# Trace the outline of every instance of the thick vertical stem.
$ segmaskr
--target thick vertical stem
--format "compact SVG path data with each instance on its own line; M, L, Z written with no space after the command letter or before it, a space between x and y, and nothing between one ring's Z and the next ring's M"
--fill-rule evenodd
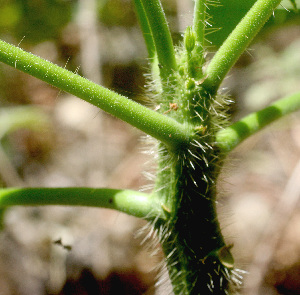
M169 211L169 220L164 224L159 223L156 226L159 233L161 232L161 240L164 251L167 258L167 266L175 295L196 295L227 294L231 277L231 269L233 265L225 265L220 257L219 252L226 248L217 217L216 208L216 197L215 182L218 175L218 165L220 161L215 159L217 151L212 151L208 149L202 153L190 147L187 152L173 157L174 162L166 169L159 174L158 177L163 177L168 186L158 191L161 197L166 199L165 206ZM232 258L228 249L228 255Z

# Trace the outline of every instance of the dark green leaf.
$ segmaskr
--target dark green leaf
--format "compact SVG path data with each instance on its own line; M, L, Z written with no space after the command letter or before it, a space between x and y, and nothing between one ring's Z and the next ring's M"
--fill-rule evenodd
M209 42L208 46L209 45L220 46L234 28L245 15L257 0L219 0L219 5L211 5L207 11L212 20L210 21L212 33L207 35L206 37ZM281 4L275 12L275 16L271 18L267 25L281 24L287 22L287 20L292 19L300 16L290 11L295 9L295 7L300 7L300 0L283 0ZM208 31L209 34L209 28Z

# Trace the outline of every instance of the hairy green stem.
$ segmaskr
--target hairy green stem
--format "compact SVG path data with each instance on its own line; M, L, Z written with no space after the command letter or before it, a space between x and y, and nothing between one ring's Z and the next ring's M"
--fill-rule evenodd
M135 8L135 9L140 25L148 52L148 56L151 62L155 57L156 53L156 51L155 44L153 38L150 26L142 3L141 0L134 0Z
M283 116L298 110L300 110L300 93L297 93L286 97L279 100L267 107L257 112L250 114L237 122L226 128L220 131L216 135L216 140L217 144L222 151L227 153L235 148L239 144L244 140L250 136L256 133L263 128L274 121L283 117Z
M70 93L94 105L115 116L141 130L164 143L168 146L175 149L189 141L189 130L184 126L172 119L149 109L125 97L92 82L80 76L62 68L50 62L2 41L0 41L0 61L42 80L62 90Z
M206 18L206 4L207 6L206 0L196 0L195 2L194 13L193 28L195 32L196 38L196 53L198 56L199 61L200 59L200 63L198 66L202 73L202 65L204 61L204 50L205 34L206 22L205 24Z
M195 2L194 13L193 28L195 32L196 36L196 40L202 47L204 43L205 33L205 22L206 16L205 18L206 10L206 0L196 0Z
M184 45L186 50L177 69L175 52L167 22L159 0L134 0L137 10L150 58L160 72L160 79L162 83L160 114L150 110L122 96L93 83L83 78L6 43L0 41L0 60L93 104L138 128L159 140L158 170L154 194L149 195L128 190L81 188L50 188L0 189L0 207L19 205L64 205L101 207L115 209L139 217L146 218L152 221L165 254L173 290L176 295L225 295L231 292L230 285L236 281L233 257L230 253L231 245L226 245L217 216L216 205L216 185L223 157L240 142L267 124L288 113L300 108L299 94L288 97L259 112L250 115L216 134L216 128L213 121L219 115L214 112L213 99L224 77L281 1L277 0L258 0L249 12L220 48L208 66L204 78L202 72L204 35L205 33L206 1L195 0L194 26L186 31ZM195 70L199 66L201 70Z
M228 72L238 59L273 13L275 9L280 3L283 0L258 0L249 11L232 32L219 49L209 64L205 74L207 77L202 86L213 95L217 92L218 88Z
M160 70L158 65L158 61L156 49L150 25L143 5L141 1L142 0L134 0L135 8L135 9L144 38L148 53L149 63L150 61L151 72L153 80L157 81L156 85L155 85L158 92L161 92L162 86L161 88L160 74Z
M155 195L151 195L131 190L125 190L101 188L82 188L6 188L0 189L0 207L17 206L15 205L30 206L59 205L72 206L79 206L98 207L114 209L136 217L151 219L159 216L163 219L164 213L160 204L156 199Z

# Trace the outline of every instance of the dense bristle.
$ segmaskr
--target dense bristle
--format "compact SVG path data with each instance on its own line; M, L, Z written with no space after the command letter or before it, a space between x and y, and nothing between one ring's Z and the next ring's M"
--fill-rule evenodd
M230 253L231 246L226 246L219 224L216 213L216 183L224 157L215 146L215 133L228 124L227 108L231 102L225 94L210 95L202 86L205 76L201 76L193 66L198 66L189 61L195 44L192 40L185 38L184 42L176 50L179 69L169 80L174 82L164 85L158 84L148 76L147 88L152 101L151 105L154 110L187 126L191 133L189 144L180 146L173 150L161 143L153 143L149 153L154 156L157 163L156 181L153 193L157 196L165 214L165 219L157 218L151 221L145 229L146 233L142 242L153 251L157 251L157 246L161 244L165 257L164 264L159 265L160 272L165 273L167 269L174 293L178 295L216 294L220 295L233 294L233 290L241 284L241 275L233 266L233 259ZM208 5L218 5L220 1L209 1ZM188 32L193 39L193 34L190 28ZM146 174L153 180L153 173Z

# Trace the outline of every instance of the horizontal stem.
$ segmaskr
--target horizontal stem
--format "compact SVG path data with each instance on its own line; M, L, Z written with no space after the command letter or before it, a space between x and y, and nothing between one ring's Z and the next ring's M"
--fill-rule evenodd
M48 83L60 89L76 96L100 108L150 135L171 147L180 146L183 142L187 142L189 138L189 133L185 127L173 119L158 113L108 89L96 84L91 81L69 71L30 53L24 51L18 48L0 40L0 61L18 69Z
M78 188L74 187L72 188L8 188L0 189L0 207L17 206L15 205L30 206L57 205L74 206L79 206L98 207L114 209L128 214L137 217L149 219L159 216L164 216L163 210L161 206L152 195L147 194L131 190L124 190L101 188Z
M216 134L216 140L217 144L223 152L228 152L232 150L245 139L254 134L269 124L285 115L295 111L300 110L300 92L292 95L288 96L277 101L271 105L257 112L250 114L239 121L224 129L220 131Z
M249 11L232 32L219 49L209 64L205 74L207 77L202 86L213 95L217 92L218 88L228 72L251 42L272 14L277 6L279 5L282 0L258 0Z

